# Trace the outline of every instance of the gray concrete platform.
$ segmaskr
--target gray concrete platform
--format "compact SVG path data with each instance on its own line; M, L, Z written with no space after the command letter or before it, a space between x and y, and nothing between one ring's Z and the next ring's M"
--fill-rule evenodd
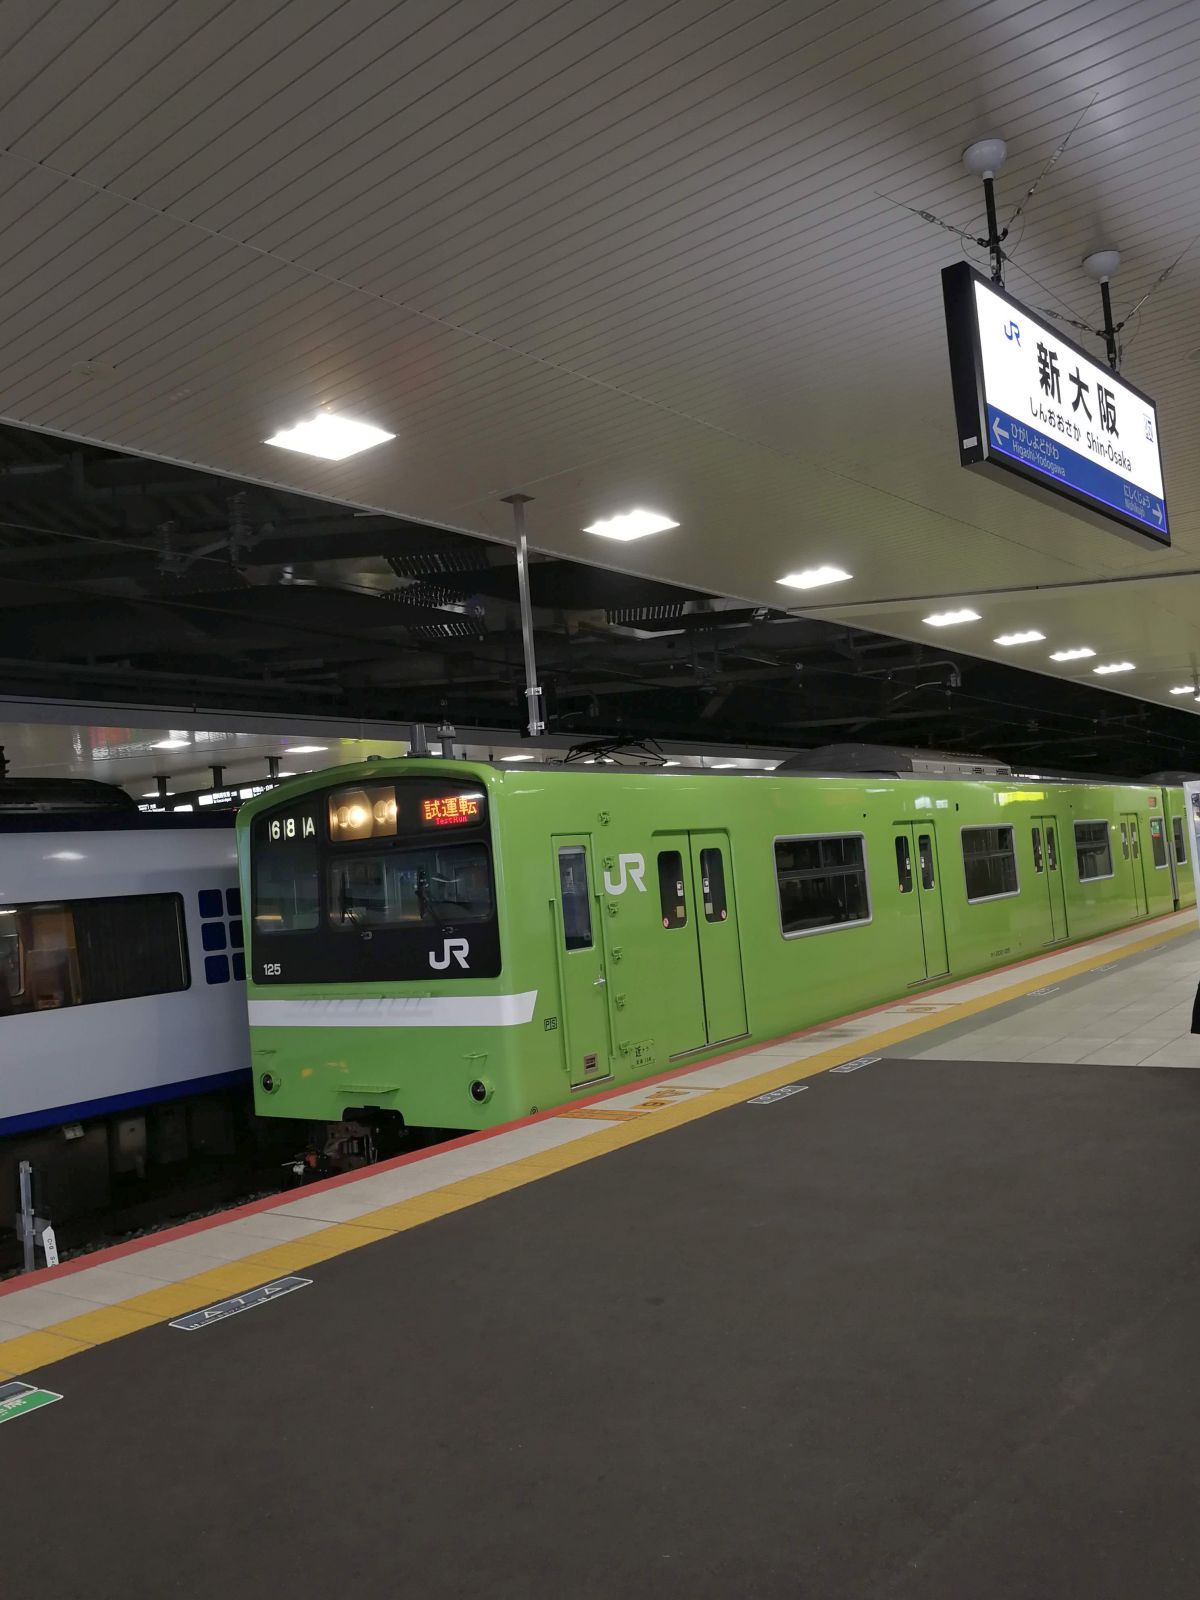
M1200 1076L1157 1068L956 1059L888 1059L810 1079L804 1091L766 1105L740 1104L313 1267L310 1287L193 1333L160 1324L85 1351L44 1374L65 1400L0 1428L5 1590L66 1599L334 1592L356 1597L810 1597L822 1600L1194 1597L1200 1568L1200 1388L1193 1373L1200 1331Z

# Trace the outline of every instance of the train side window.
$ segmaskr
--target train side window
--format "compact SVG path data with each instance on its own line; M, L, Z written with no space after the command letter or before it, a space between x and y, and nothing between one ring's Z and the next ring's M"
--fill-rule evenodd
M184 990L190 983L181 899L176 893L0 908L0 1015L55 1009Z
M964 827L961 836L967 901L980 901L1017 894L1019 890L1013 831L1012 826L992 826L988 827Z
M935 881L932 838L928 833L923 833L918 836L918 853L920 866L922 889L929 890L934 887Z
M1032 829L1032 846L1035 871L1041 874L1044 870L1044 864L1041 831L1039 827L1035 826Z
M1126 824L1123 820L1120 824L1120 832L1121 838L1123 859L1128 860L1130 855L1128 829Z
M702 899L705 918L712 923L727 920L727 902L722 851L716 847L701 849L700 862L702 885Z
M871 913L864 843L862 835L775 840L775 862L782 932L786 938L870 920Z
M593 943L590 898L586 853L581 847L563 847L558 850L558 865L565 948L569 951L591 948Z
M1179 817L1172 817L1172 828L1175 859L1177 864L1185 864L1187 860L1183 823L1183 819Z
M1054 826L1048 826L1046 832L1046 846L1049 869L1053 872L1058 870L1058 865L1055 830Z
M662 922L664 928L670 930L684 927L687 920L682 858L679 851L671 850L659 853L657 858Z
M1167 864L1167 855L1166 844L1163 831L1163 818L1150 818L1149 825L1153 864L1155 868L1165 868Z
M913 888L913 877L908 836L902 834L897 836L895 841L899 890L901 894L906 894L911 892Z
M1110 830L1110 825L1102 820L1074 822L1074 832L1078 875L1081 882L1113 876Z

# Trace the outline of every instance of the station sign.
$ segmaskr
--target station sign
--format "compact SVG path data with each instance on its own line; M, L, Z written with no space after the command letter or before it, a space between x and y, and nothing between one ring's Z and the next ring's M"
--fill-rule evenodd
M1152 400L964 262L945 268L942 277L961 465L987 470L1043 497L1069 502L1074 511L1155 546L1171 545L1156 406Z

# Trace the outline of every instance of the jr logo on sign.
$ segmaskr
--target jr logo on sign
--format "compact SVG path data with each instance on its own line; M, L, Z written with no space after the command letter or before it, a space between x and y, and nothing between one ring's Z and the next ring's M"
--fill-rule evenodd
M432 950L429 954L429 964L432 969L445 970L449 968L452 956L456 961L461 969L468 970L469 941L465 938L447 938L444 942L440 958Z
M645 859L640 853L621 853L618 858L616 882L610 872L606 870L603 879L604 888L607 893L614 896L624 894L630 882L640 892L645 892L644 878L645 868Z

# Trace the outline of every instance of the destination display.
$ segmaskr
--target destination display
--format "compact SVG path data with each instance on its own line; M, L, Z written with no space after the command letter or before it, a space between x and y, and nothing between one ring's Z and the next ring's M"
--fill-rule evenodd
M1155 402L993 284L964 262L942 272L961 464L1016 475L1025 485L1073 503L1075 507L1159 546L1171 543Z

